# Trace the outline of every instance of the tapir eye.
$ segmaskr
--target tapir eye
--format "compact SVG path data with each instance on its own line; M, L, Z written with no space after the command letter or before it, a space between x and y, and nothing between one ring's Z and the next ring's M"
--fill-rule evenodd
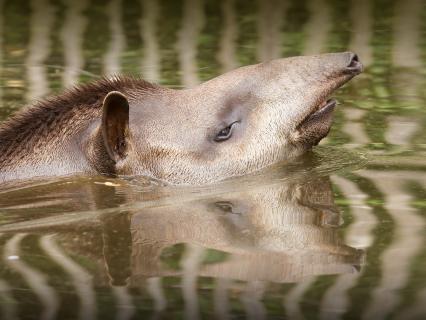
M238 121L235 122L224 128L219 131L214 139L214 141L219 142L221 142L229 139L232 135L233 128L236 123L238 123Z
M231 203L227 201L219 201L215 203L215 206L224 212L231 213L233 212L233 207L232 203Z

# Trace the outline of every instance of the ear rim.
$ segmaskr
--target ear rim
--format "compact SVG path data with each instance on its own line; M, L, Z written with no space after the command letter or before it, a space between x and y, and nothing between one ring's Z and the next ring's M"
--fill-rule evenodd
M129 139L129 104L125 95L119 91L111 91L104 97L102 108L102 119L101 126L103 143L110 159L116 163L122 159L126 158L128 149ZM112 148L111 137L111 127L109 121L113 117L112 112L116 112L115 118L121 117L119 125L121 130L122 131L118 134L119 144Z

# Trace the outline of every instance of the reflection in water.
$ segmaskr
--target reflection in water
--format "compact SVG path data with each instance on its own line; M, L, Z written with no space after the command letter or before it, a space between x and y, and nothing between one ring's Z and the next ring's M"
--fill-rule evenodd
M184 0L182 22L182 26L178 34L177 48L182 71L182 84L186 87L191 87L195 86L199 83L197 63L196 56L197 58L197 40L204 24L204 14L202 8L202 0Z
M394 242L390 244L382 256L383 262L383 276L379 285L373 292L372 300L363 316L368 319L385 319L399 302L400 298L397 292L405 287L407 284L409 276L410 261L419 253L422 248L423 242L421 235L425 228L424 220L409 204L411 201L410 196L400 191L406 182L397 175L391 176L383 172L368 171L360 173L370 178L384 195L385 202L384 206L391 216L395 223L396 227L394 238ZM404 212L403 216L400 212Z
M220 278L216 281L215 285L213 298L214 306L214 314L220 319L230 319L231 310L230 309L229 292L232 287L233 280Z
M393 32L392 61L393 65L399 68L399 72L393 77L394 86L398 96L394 99L402 105L408 107L418 104L422 104L421 97L421 93L425 87L424 77L414 74L407 70L420 69L424 66L421 59L421 42L422 8L426 7L423 0L410 0L403 3L398 1L395 5L395 24ZM387 130L385 134L385 141L393 145L404 146L410 145L419 130L419 122L416 116L411 116L392 115L387 118Z
M219 51L217 55L217 58L220 63L222 67L222 72L225 72L234 69L239 66L236 60L236 51L235 44L237 36L237 31L236 16L234 8L235 5L234 0L230 0L228 1L222 1L222 6L223 24L220 41Z
M121 67L121 56L125 48L126 44L123 28L122 21L122 0L110 0L107 6L107 15L108 23L110 30L110 38L106 54L104 58L104 64L103 71L105 75L113 76L120 73Z
M329 6L329 2L325 0L307 0L308 4L307 4L310 16L311 17L308 22L305 28L306 36L306 41L304 45L303 55L309 55L321 53L327 51L327 38L331 28L331 15Z
M1 311L2 319L11 320L18 319L17 316L17 312L15 306L16 306L16 302L13 298L13 296L11 292L11 289L7 282L3 280L0 280L0 300L2 301L1 306Z
M396 18L395 23L393 55L393 61L394 65L402 67L421 68L422 66L420 47L421 35L422 13L422 9L424 8L425 4L423 0L408 0L403 2L401 1L396 2L395 7Z
M247 281L252 280L282 282L295 281L308 275L329 273L352 272L353 268L349 261L357 262L357 251L343 245L336 234L340 220L332 201L330 186L326 180L307 184L284 184L279 187L265 187L202 201L196 201L168 207L148 208L139 214L135 214L132 219L133 239L136 243L136 254L133 258L133 265L134 274L141 277L180 274L178 270L166 268L161 262L161 254L167 248L182 243L191 243L191 249L182 271L183 276L196 274L212 277L221 277ZM203 255L198 246L210 248L231 254L225 261L198 268L198 264ZM154 257L149 260L145 259L148 254ZM186 268L192 268L191 272L185 273Z
M10 268L19 274L24 278L28 285L36 295L43 307L43 310L40 316L40 319L55 319L59 302L54 290L48 283L46 275L43 274L21 260L21 253L20 246L22 239L27 235L24 233L18 233L13 236L6 244L4 247L3 260Z
M32 225L31 221L8 225L0 229L18 233L5 243L4 257L19 256L19 260L8 260L8 265L24 277L28 285L45 305L44 315L54 315L57 311L59 301L48 282L55 286L62 280L52 278L23 262L29 253L20 252L21 240L27 235L18 231L24 229L28 233L48 233L40 237L40 246L50 263L58 265L64 270L81 302L79 312L81 317L96 314L95 295L99 286L112 285L112 294L117 302L117 308L123 319L131 317L136 311L130 289L136 287L145 288L153 298L156 312L163 312L169 305L163 292L163 286L173 278L179 277L184 306L185 318L192 319L201 317L199 296L206 278L218 285L217 290L224 290L222 295L216 295L217 299L226 300L229 292L241 287L238 298L243 305L247 316L255 319L266 318L267 312L262 300L269 291L269 283L289 283L326 274L336 274L356 273L363 260L363 253L344 244L338 233L341 218L333 201L331 185L326 177L310 180L298 178L275 185L261 185L239 189L231 193L206 195L196 200L187 199L178 203L140 209L129 208L127 213L100 216L96 225L89 225L78 219L48 228L41 224ZM121 205L138 197L130 186L110 187L107 184L81 184L82 191L69 205L80 210L84 206L100 208ZM64 183L60 189L57 184L44 189L45 198L64 192L76 194L76 185ZM75 256L88 256L93 261L91 271L78 264L70 255ZM215 301L214 310L220 314L233 312L227 306ZM294 294L288 293L287 303L295 303Z
M141 34L144 44L144 57L142 63L142 74L147 81L158 83L160 79L160 60L156 24L158 23L159 13L159 3L155 0L141 0L143 11L143 17L140 23L141 29Z
M415 300L413 308L409 308L403 309L399 312L398 313L395 318L400 320L407 319L421 319L426 313L426 303L425 305L426 297L426 288L425 288L421 290L420 291Z
M93 277L84 269L65 254L57 244L53 235L51 234L41 237L40 242L41 247L51 260L63 268L71 278L76 292L79 297L80 308L79 311L79 319L93 319L96 315L95 293L93 289L92 279Z
M393 95L398 107L407 105L409 109L423 104L424 78L415 74L409 69L398 73L392 78L392 88L383 87L383 81L375 79L385 76L382 65L388 68L390 63L397 67L422 69L425 64L421 61L423 44L421 37L423 25L421 20L423 4L422 0L396 1L388 12L396 14L391 26L385 16L374 20L380 8L368 1L352 1L346 8L351 28L348 38L348 47L359 53L365 66L374 66L374 79L367 73L364 77L365 83L356 93L365 97L356 101L365 109L356 107L343 109L344 115L341 132L333 130L331 138L322 143L334 143L342 133L349 139L347 147L356 148L378 143L384 143L407 146L410 139L417 138L419 123L411 116L399 121L385 121L389 129L382 139L369 128L372 124L364 120L372 117L380 122L383 115L374 110L376 106L392 103L387 97ZM179 59L176 66L167 66L174 68L173 72L180 75L182 86L193 86L199 83L198 66L200 59L199 46L204 45L203 34L213 29L204 22L206 4L200 0L187 0L182 3L182 16L179 20L178 36L175 42L162 47L160 41L166 35L160 34L160 25L169 19L170 12L164 10L165 3L147 0L140 0L140 31L138 35L143 42L142 75L151 81L162 81L160 72L162 57L171 55L169 47L177 49ZM292 28L294 2L269 0L259 2L257 16L242 17L244 25L254 24L253 30L257 30L255 50L259 61L279 57L283 51L284 43L293 43L304 49L303 53L308 54L326 51L333 39L344 38L335 34L345 30L335 30L332 12L342 9L332 2L307 0L306 5L300 5L299 12L306 12L308 19L301 17L299 25L305 25L304 31L295 37ZM120 72L122 64L126 62L126 39L129 35L123 26L124 4L119 0L111 0L106 8L97 8L86 0L65 2L64 20L60 30L60 36L64 61L63 88L77 83L84 62L83 53L87 48L82 48L86 36L87 10L106 11L105 22L108 26L107 43L101 45L98 39L88 39L105 49L102 70L107 75L112 75ZM48 94L50 86L57 87L48 83L47 72L55 72L54 68L46 70L45 62L49 59L56 62L62 58L51 52L52 43L51 38L55 36L53 28L58 14L57 5L43 0L33 0L31 6L29 53L25 62L29 83L26 95L29 100ZM248 47L237 46L238 35L247 37L246 31L237 21L236 2L223 0L220 4L223 23L219 26L217 58L224 72L238 65L236 57ZM383 33L382 29L389 26L393 41L388 44L378 37ZM391 61L386 62L386 54L374 47L375 43L390 50ZM97 70L94 61L88 61L87 66ZM395 133L408 138L394 139ZM7 49L8 56L16 54ZM14 88L6 87L6 94ZM140 66L135 66L132 70L140 70ZM399 92L391 92L393 86ZM413 125L399 126L409 122ZM334 48L344 44L333 44ZM352 84L356 89L358 84Z
M349 204L354 221L350 224L345 233L345 238L347 244L357 248L369 248L373 242L373 230L378 222L373 213L373 209L366 203L367 196L358 188L356 184L344 178L335 175L332 180L349 202ZM350 298L348 294L349 290L355 286L361 275L363 270L358 273L346 274L338 276L335 282L326 292L321 302L321 308L320 319L341 319L345 311L347 310L350 303Z
M368 67L372 64L373 58L372 48L370 44L372 36L373 23L372 18L372 1L368 0L351 0L350 15L351 22L352 26L351 41L348 47L359 55L361 60L365 67Z
M45 96L49 91L49 86L46 71L45 61L49 55L51 47L51 33L54 22L54 9L50 2L46 0L31 0L30 2L32 11L30 21L31 31L28 56L26 61L28 82L29 86L27 94L27 101L31 101Z
M184 310L185 318L188 319L198 319L199 317L198 303L197 290L197 283L198 271L202 263L202 259L204 258L205 249L198 245L190 243L185 246L185 253L182 258L180 266L182 270L182 279L181 283L182 287L182 294L185 306ZM142 252L141 258L145 259Z
M163 290L162 283L162 278L160 277L152 277L146 280L146 289L149 294L152 298L153 302L153 309L156 313L160 313L165 310L166 310L167 306L167 301Z
M117 313L116 318L121 320L127 320L132 318L135 312L135 306L133 305L131 297L126 287L113 287L112 290L117 302L116 301L116 305Z
M286 314L289 319L304 319L300 304L302 303L303 296L309 287L314 283L315 277L311 276L299 281L295 287L291 289L285 297L284 301L285 311L286 309Z
M264 306L261 301L262 300L265 287L265 283L258 281L249 281L246 285L244 292L242 293L241 300L244 306L247 317L247 319L266 319L266 311Z
M3 87L4 83L3 78L3 45L3 26L4 22L3 19L4 11L4 0L0 0L0 106L3 106Z
M342 111L346 121L345 122L342 127L342 132L346 133L350 137L351 143L344 144L348 148L360 147L369 143L370 143L370 139L365 131L363 123L363 118L367 112L365 110L352 108L346 108Z
M66 15L63 27L61 31L61 38L64 49L64 61L63 86L66 88L71 87L77 84L80 73L84 65L84 61L82 49L84 31L85 31L87 24L87 18L83 15L83 11L88 7L88 0L66 0L65 3L67 8Z
M388 127L385 133L385 138L387 142L394 145L405 146L410 144L415 133L419 130L419 126L416 119L406 117L398 116L389 116L387 119L387 125Z
M367 195L361 191L357 185L349 180L339 176L333 176L332 181L339 189L342 193L345 199L349 200L349 204L353 218L352 222L348 227L345 233L346 243L357 248L368 248L373 243L373 236L372 231L378 222L372 211L374 210L366 203Z
M242 181L230 187L215 186L212 190L174 191L158 186L141 186L139 181L114 181L99 177L86 180L78 178L35 183L0 191L0 250L4 261L0 266L0 318L13 319L33 314L45 317L81 318L208 318L214 316L221 319L240 317L261 319L273 317L334 319L363 318L421 319L425 317L425 236L424 93L425 43L423 39L425 8L423 0L370 1L354 0L345 5L338 1L259 1L250 4L235 0L212 2L198 0L166 1L140 0L136 6L120 0L111 0L105 9L104 3L89 0L57 1L32 0L30 15L22 1L0 0L0 112L2 118L28 100L41 97L53 88L68 87L101 70L109 76L121 71L123 67L150 80L178 86L195 86L205 74L213 75L235 68L240 63L268 60L288 52L313 53L328 51L332 47L357 51L367 69L363 77L338 92L342 104L336 111L336 122L326 143L347 147L367 155L369 162L361 172L350 168L332 175L333 190L326 178L317 179L308 173L305 178L287 179L281 171ZM339 170L339 158L332 154L320 163L332 163L333 172ZM86 27L89 22L101 26L102 34ZM331 200L334 195L341 213ZM327 165L319 172L330 172ZM135 52L143 55L135 60Z
M285 13L288 5L288 1L272 0L259 0L259 19L258 26L260 38L258 48L257 47L259 61L267 61L272 59L281 58L281 34L280 30L283 23L283 16Z

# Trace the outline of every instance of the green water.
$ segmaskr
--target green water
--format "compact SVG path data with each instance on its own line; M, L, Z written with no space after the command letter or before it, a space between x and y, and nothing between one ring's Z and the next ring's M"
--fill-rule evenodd
M340 102L331 133L315 150L290 165L277 165L252 175L200 188L177 188L137 179L109 179L102 177L80 177L26 182L0 190L0 319L7 319L176 319L221 318L283 319L426 319L426 76L426 4L424 0L387 1L383 0L195 1L114 0L108 2L96 0L59 1L39 0L0 0L0 121L31 101L74 85L117 73L133 74L170 87L189 87L238 66L286 56L348 50L357 51L367 70L334 94Z

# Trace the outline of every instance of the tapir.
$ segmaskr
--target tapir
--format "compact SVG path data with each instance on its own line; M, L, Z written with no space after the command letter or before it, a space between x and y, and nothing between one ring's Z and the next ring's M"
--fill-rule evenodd
M181 260L182 270L176 270L167 265L164 253L175 245L190 244L186 250L195 247L199 250L213 249L225 254L222 260L211 263L201 263L206 255L201 255L199 263L192 264L191 277L195 273L199 276L214 278L224 278L247 281L295 282L312 275L324 274L353 273L361 267L364 254L361 250L345 245L339 234L339 226L343 221L334 200L330 181L325 177L317 179L310 177L304 177L293 181L282 182L278 185L259 185L248 188L240 188L236 191L187 202L177 202L169 206L154 207L146 208L132 215L131 220L133 254L132 259L132 268L133 278L157 277L183 275L185 278L185 263ZM191 254L184 254L184 260ZM198 258L193 256L187 260Z
M237 178L222 184L220 188L197 188L197 193L187 192L189 188L171 188L174 192L166 195L163 188L151 188L148 192L135 189L134 181L125 181L112 185L93 183L93 178L79 179L79 183L65 183L61 181L22 189L18 187L0 198L0 211L6 216L14 216L8 223L0 225L0 233L7 234L25 233L54 236L64 253L88 257L94 264L91 269L98 275L93 279L95 287L104 286L109 277L112 285L146 285L145 278L154 277L179 276L183 279L201 277L249 281L294 282L316 275L353 273L359 271L364 262L365 255L363 251L345 244L340 227L344 221L335 200L330 179L322 172L303 173L291 171L283 173L278 184L269 177L282 174L271 167L255 178L257 183L238 184ZM206 259L213 249L217 252L215 259ZM105 213L104 208L116 208Z
M319 143L329 132L336 101L328 98L331 93L362 71L362 65L356 54L348 52L284 58L238 68L192 88L174 90L149 83L141 79L128 77L106 78L71 89L61 94L47 98L25 108L0 125L0 182L38 177L101 174L115 176L143 176L174 184L204 184L251 173L274 163L285 161L301 154Z

